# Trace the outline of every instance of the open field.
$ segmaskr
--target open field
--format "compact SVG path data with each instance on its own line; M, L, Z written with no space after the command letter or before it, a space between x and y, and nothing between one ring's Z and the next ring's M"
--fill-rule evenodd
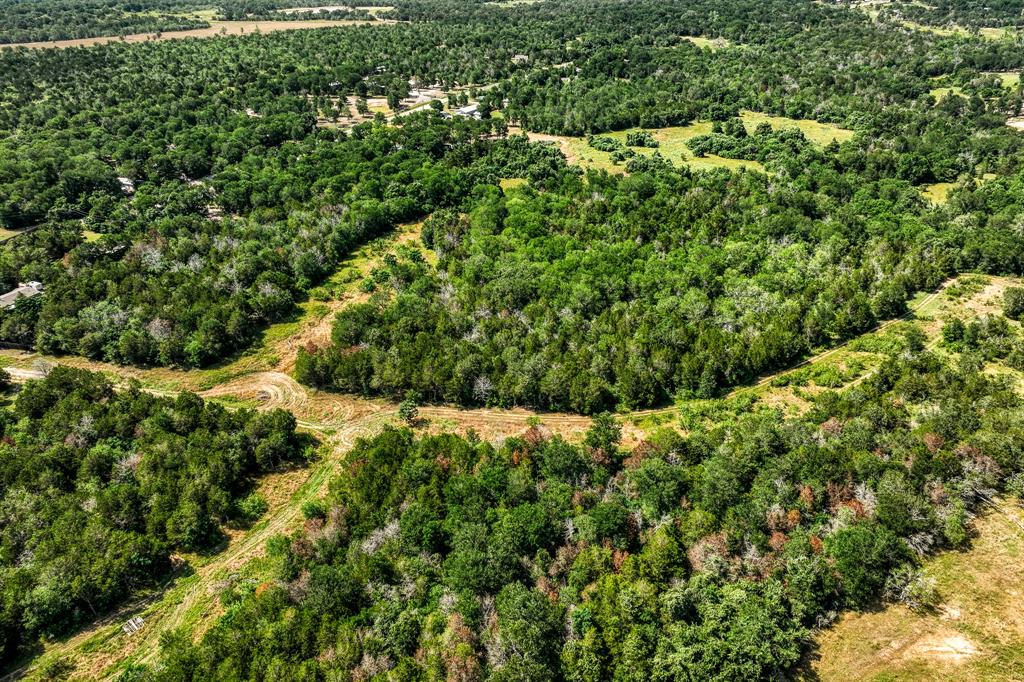
M1005 72L985 72L985 75L998 77L1003 88L1014 91L1019 87L1021 73L1013 71L1007 71ZM968 96L961 86L942 85L932 89L928 92L937 100L950 95L955 95L964 97ZM936 79L941 82L947 80L943 77Z
M289 21L212 21L209 27L189 30L152 33L133 34L122 36L105 36L79 39L6 44L0 45L1 49L26 48L34 49L80 47L105 44L115 42L135 43L156 40L169 40L189 38L206 38L223 36L273 32L277 31L310 29L383 23L358 20L307 20Z
M962 88L958 86L946 86L930 89L929 94L937 100L950 95L965 96L965 94Z
M699 47L703 48L707 48L713 51L718 49L722 49L731 46L731 42L723 38L710 38L698 36L682 36L683 39L690 42Z
M327 13L335 11L364 11L375 17L380 14L392 11L394 6L366 6L336 5L328 5L284 8L276 10L277 13L288 15L304 13Z
M934 579L942 603L932 612L918 614L902 606L891 606L875 612L844 615L834 627L821 633L811 669L822 682L873 680L891 682L910 680L1020 680L1024 674L1024 620L1020 607L1024 594L1024 513L1016 500L1006 500L975 520L977 535L968 551L942 553L924 562L925 574Z
M705 121L698 121L685 126L653 129L649 131L659 143L658 149L634 148L637 153L650 155L656 151L676 164L684 164L696 170L723 168L734 170L744 167L764 172L764 167L759 162L739 159L729 159L713 155L695 157L687 145L689 139L712 132L712 123ZM740 116L749 132L753 132L758 124L766 121L775 128L798 127L810 141L823 146L834 139L843 142L853 137L853 131L811 120L798 120L749 111L743 111ZM586 138L535 133L529 133L530 140L557 143L570 163L590 168L603 169L613 173L624 173L624 164L614 164L609 153L594 149L587 144ZM624 142L628 133L640 129L632 129L602 134ZM510 133L518 130L510 127Z
M1000 80L1003 87L1011 90L1015 90L1020 86L1021 78L1020 72L1012 71L1005 72L987 72L986 75L997 76Z
M906 20L898 20L899 24L909 29L926 32L945 37L968 37L975 34L969 29L961 26L950 26L946 27L932 26ZM977 36L984 39L993 41L1008 40L1013 40L1016 34L1015 30L1011 28L1004 28L984 27L977 30Z
M636 153L650 155L656 151L674 163L687 165L695 169L725 168L735 170L742 166L762 171L763 167L759 162L730 159L712 155L699 158L695 157L686 145L688 139L711 132L711 124L706 122L697 122L687 126L656 129L650 131L660 144L659 149L639 148L635 149ZM602 169L612 173L625 173L624 164L617 164L612 161L610 153L594 149L587 144L586 138L535 133L527 133L532 141L556 143L569 162L587 168ZM624 141L627 133L632 131L616 131L605 135ZM515 131L510 128L510 133Z
M896 23L910 29L928 32L945 37L954 36L968 36L972 34L972 30L959 25L941 26L926 25L908 20L896 19ZM860 10L877 22L882 13L880 8L893 5L890 0L864 0L850 4ZM977 31L978 36L990 40L997 40L1012 39L1016 33L1013 28L982 27Z
M922 193L927 200L934 204L941 204L946 202L949 193L956 185L956 183L944 182L940 182L922 186Z
M763 122L767 122L775 129L783 129L789 127L796 127L812 142L819 145L826 145L834 140L841 143L853 138L855 132L837 126L808 119L794 119L745 110L740 113L748 132L753 132L757 125Z
M939 205L944 204L948 199L950 192L957 186L958 182L937 182L939 183L926 184L919 187L925 199L934 204ZM987 173L975 179L976 182L983 183L995 179L998 175L991 173Z

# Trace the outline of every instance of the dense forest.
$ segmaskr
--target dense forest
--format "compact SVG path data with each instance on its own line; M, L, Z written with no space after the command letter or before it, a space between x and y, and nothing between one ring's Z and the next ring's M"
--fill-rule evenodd
M0 112L5 128L36 131L6 139L0 163L0 219L10 228L43 227L13 242L3 253L0 280L7 287L21 280L45 281L49 289L43 304L7 314L1 325L9 342L37 342L41 349L124 362L205 365L248 345L261 325L292 312L295 299L328 273L354 245L435 208L458 204L475 184L535 169L539 178L559 161L554 151L490 138L500 121L443 120L431 113L403 118L401 127L369 122L349 132L319 129L302 93L310 85L278 74L253 71L254 81L247 85L225 72L220 80L202 80L231 50L210 51L201 40L183 50L164 44L107 49L115 63L82 64L83 73L72 74L63 66L78 59L65 51L41 51L7 55L20 95ZM386 47L383 34L369 32L362 52L340 44L334 74L315 75L316 82L337 78L363 92L386 88L390 73L364 82L357 71ZM49 74L67 102L88 102L94 114L78 113L81 125L59 126L53 100L34 100L36 70ZM136 57L149 50L150 73L166 68L173 53L177 87L201 90L180 100L160 96L168 84L157 78L144 87L121 88L121 79L135 84ZM435 65L430 77L449 81L473 78L454 61ZM266 60L250 43L227 40L240 64ZM82 243L82 227L107 235L97 243ZM295 33L294 49L305 47L309 34ZM271 51L279 42L270 36L255 39ZM117 179L126 176L134 181L127 189ZM282 81L293 93L275 93Z
M81 0L65 1L43 0L3 0L0 4L0 44L84 38L96 36L118 36L127 34L191 29L210 26L208 21L190 14L189 9L196 7L185 0L145 0L141 2L118 0Z
M225 582L207 594L227 611L206 634L163 631L161 651L119 662L125 680L727 680L780 679L804 661L813 635L844 611L894 601L919 609L936 601L918 567L927 554L968 545L971 516L996 493L1024 494L1024 406L1007 371L1024 371L1024 288L1007 288L1002 312L934 321L928 346L917 326L891 326L882 364L842 392L814 391L801 414L718 400L725 392L905 315L911 298L965 272L1024 275L1024 67L1019 0L894 2L871 12L860 3L777 0L580 0L501 3L465 0L385 0L319 12L306 0L0 0L0 43L174 30L230 19L389 18L364 25L73 48L0 50L0 295L31 281L43 292L0 309L0 344L158 370L137 375L192 388L253 377L216 367L253 348L271 323L294 322L294 368L285 357L272 370L334 420L317 427L333 443L319 481L333 479L326 497L311 487L301 530L271 538L257 581ZM43 644L180 579L178 554L217 551L227 528L251 528L269 509L254 485L258 476L312 461L314 444L289 411L228 408L187 393L165 398L85 370L57 367L0 406L0 657L6 665L36 655ZM416 406L429 403L567 411L595 417L582 442L567 442L541 424L493 439L390 426L347 447L372 422L346 423L366 406L374 420L418 426ZM719 407L713 419L664 419L627 447L615 412L692 400ZM400 226L420 244L362 248ZM251 405L274 397L260 389L223 394ZM306 302L331 298L322 327ZM345 277L346 299L329 287Z
M139 590L156 586L171 575L171 552L203 550L220 542L222 523L250 524L265 512L266 502L249 491L254 476L300 462L309 455L307 438L295 433L295 418L288 412L229 411L185 392L174 399L157 397L133 388L118 392L104 376L59 366L42 379L23 386L12 408L0 412L0 661L12 657L20 645L32 645L40 635L54 636L98 616Z
M868 181L841 166L842 157L817 151L790 133L752 135L758 158L792 164L785 171L797 181L785 188L761 173L699 174L671 168L626 176L564 174L564 183L541 192L526 188L480 197L467 215L441 210L425 221L422 241L440 257L436 272L419 263L396 260L371 276L375 295L368 303L347 308L336 318L332 348L300 353L297 378L313 385L400 397L410 389L428 400L474 404L520 405L592 413L618 406L635 408L681 397L713 397L721 386L732 386L789 363L810 350L864 332L880 321L904 314L909 293L934 287L952 273L965 270L1021 272L1024 254L1018 235L1024 174L961 191L942 212L926 209L918 194L903 181ZM722 152L729 135L717 133L690 143Z
M377 296L370 305L388 311L307 363L301 377L316 385L471 403L522 404L586 411L654 403L678 394L707 395L900 312L907 295L963 268L1018 273L1020 257L1004 232L973 233L916 199L912 186L1017 171L1022 137L1003 123L1021 107L1021 93L982 71L1020 67L1022 53L1001 42L944 38L871 22L859 12L807 3L735 3L711 13L695 5L580 3L567 6L541 3L516 9L440 2L401 4L394 13L412 23L193 41L5 53L0 130L18 131L0 143L0 221L9 229L38 228L10 243L0 256L0 282L43 281L47 295L0 314L2 340L123 363L203 366L247 347L263 325L283 318L354 246L402 221L430 219L443 267L436 273L405 268L402 297ZM582 177L552 149L503 136L507 122L536 132L579 133L712 119L720 131L691 143L696 152L763 161L770 175L706 176L668 167L659 156L629 159L629 178ZM446 118L433 111L336 130L316 123L341 95L387 98L395 108L414 83L493 86L476 92L481 108L501 114L478 121ZM852 140L822 148L784 130L756 132L741 142L729 139L732 119L743 109L841 123L857 132ZM536 188L511 199L496 191L501 177L526 177ZM719 36L737 45L710 52L683 39L693 35ZM930 93L937 75L952 80L961 92L937 99Z
M915 565L924 553L967 543L971 511L1005 486L1018 491L1024 478L1024 411L1010 380L983 373L985 348L1002 344L1021 350L1020 341L1002 318L970 322L972 345L953 363L921 348L921 338L909 332L880 370L844 394L826 392L803 417L785 421L773 410L745 413L683 436L666 428L628 451L619 446L619 426L607 415L598 417L581 445L571 445L537 427L498 446L454 436L417 437L396 429L356 444L326 503L308 508L306 530L269 546L279 565L276 583L253 594L229 596L229 615L196 645L185 633L165 641L164 661L140 679L167 680L356 679L447 680L778 680L800 660L811 629L830 623L841 609L866 607L882 597L924 609L936 599Z

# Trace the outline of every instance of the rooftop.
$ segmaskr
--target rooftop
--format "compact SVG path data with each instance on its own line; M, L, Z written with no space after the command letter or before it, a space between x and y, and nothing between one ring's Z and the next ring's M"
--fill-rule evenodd
M26 283L22 283L16 288L4 294L0 295L0 308L7 309L13 308L17 300L21 298L29 298L37 295L43 292L43 285L39 282L31 281Z

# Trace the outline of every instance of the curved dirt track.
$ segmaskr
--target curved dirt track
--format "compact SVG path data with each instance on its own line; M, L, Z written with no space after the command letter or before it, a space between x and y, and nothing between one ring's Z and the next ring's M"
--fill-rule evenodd
M230 533L225 549L199 564L192 576L170 583L164 591L126 607L65 640L49 645L43 659L64 655L77 664L76 674L90 680L114 676L116 665L124 661L150 662L158 655L160 634L187 626L198 639L222 612L215 594L218 585L252 559L263 554L268 538L294 531L302 524L302 503L322 496L330 479L340 471L344 455L360 437L372 435L386 425L398 423L398 406L393 402L319 391L303 386L282 369L293 365L282 353L272 369L236 374L205 390L200 387L210 377L203 372L128 368L76 358L61 358L59 362L141 382L145 389L163 395L174 395L180 390L194 390L206 398L237 401L263 409L283 408L295 414L299 427L316 433L323 443L320 458L287 480L275 494L276 498L266 519L248 531ZM588 416L560 413L539 413L524 409L477 408L467 409L450 406L421 406L418 414L434 430L474 431L490 441L522 433L532 418L537 418L554 433L578 439L592 422ZM33 356L38 366L58 360L0 350L0 357L20 359L20 366L7 368L15 381L22 381L42 377L46 368L30 365ZM279 343L280 348L295 348L329 328L322 319L300 326L295 335ZM846 347L845 343L733 393L763 385L776 376L822 360ZM120 622L134 615L144 615L147 624L143 630L130 637L120 635ZM945 283L902 317L879 325L877 332L929 306L949 283ZM674 413L675 406L631 412L624 420ZM99 634L116 643L113 649L89 645ZM627 422L627 438L639 435ZM175 590L176 582L187 587Z

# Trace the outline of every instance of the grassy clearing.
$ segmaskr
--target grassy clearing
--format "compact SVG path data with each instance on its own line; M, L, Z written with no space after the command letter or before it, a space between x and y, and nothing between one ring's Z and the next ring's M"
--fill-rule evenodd
M952 190L957 186L958 182L941 182L921 185L919 189L926 200L935 205L942 205L947 201ZM975 182L982 183L995 179L998 175L991 173L986 173L980 177L974 178Z
M937 87L930 90L929 93L934 99L939 100L950 95L954 95L966 97L966 95L962 88L958 86L950 86L946 87Z
M767 115L762 113L745 110L741 112L741 116L749 132L753 132L757 125L763 122L770 123L774 129L797 127L811 142L823 146L828 144L834 140L841 143L854 138L854 132L834 125L807 119L793 119L785 117Z
M676 164L686 165L695 170L706 170L716 168L735 170L744 167L764 172L764 167L756 161L729 159L713 155L696 158L687 145L689 139L712 132L712 123L705 121L698 121L685 126L653 129L649 131L659 143L658 149L634 148L637 153L650 155L656 151ZM753 132L759 123L766 122L776 129L794 127L799 128L811 142L823 146L834 140L843 142L853 137L854 131L811 120L800 120L743 110L741 117L749 132ZM530 134L531 140L557 142L569 162L590 168L603 169L613 173L624 173L624 165L613 163L610 153L597 150L589 146L585 138L540 134ZM605 135L625 142L628 133L641 129L634 129L610 132Z
M712 51L729 47L733 44L724 38L709 38L697 36L682 36L683 39L690 42L699 47L710 49Z
M1024 665L1024 617L1020 609L1024 577L1024 514L1016 501L1001 501L996 508L976 520L977 535L967 552L945 552L924 562L925 573L934 579L942 602L934 612L919 614L901 606L890 606L877 612L844 615L836 626L821 633L812 671L822 681L873 680L891 682L908 680L1020 680Z
M959 25L945 26L934 26L922 24L908 20L896 19L895 23L910 29L932 33L944 37L958 36L965 37L973 35L972 30ZM859 2L854 2L851 6L861 10L874 21L879 21L882 12L879 8L891 4L891 0L863 0ZM988 27L977 30L977 36L989 40L1013 40L1017 37L1014 28L1001 28ZM927 7L927 3L923 3L915 3Z
M528 184L528 180L521 178L500 178L499 184L503 191L508 191L517 187L520 187Z
M1003 87L1010 90L1015 90L1020 86L1021 76L1021 72L1011 71L1005 72L986 72L986 75L998 76Z
M755 161L729 159L713 155L702 157L695 157L686 144L691 138L711 132L711 124L707 122L696 122L686 126L655 129L650 131L659 144L658 149L640 148L633 148L638 154L650 155L657 151L675 164L686 165L695 170L708 170L716 168L723 168L734 170L744 167L764 172L763 166ZM612 161L610 153L600 151L589 146L585 138L550 136L564 141L563 153L568 146L567 159L583 166L606 170L612 173L624 173L624 164L617 164ZM608 136L625 141L626 134L640 129L610 132Z
M914 30L927 32L944 37L968 37L974 35L971 30L961 26L951 26L947 27L931 26L901 19L898 23L903 26ZM1016 31L1011 28L1004 28L984 27L977 30L977 35L983 39L995 41L1011 41L1016 39Z
M944 182L922 185L921 188L922 193L927 200L935 205L944 204L947 200L949 192L956 186L956 183Z
M924 332L927 346L933 349L938 345L943 320L953 316L968 320L980 315L995 313L1001 309L1002 295L1007 286L1020 286L1020 279L966 274L949 283L939 291L917 293L907 304L910 311L904 318L884 322L876 329L830 349L823 349L801 364L766 376L750 385L737 388L716 403L740 400L746 401L747 410L777 409L786 415L797 415L809 408L814 397L827 390L842 390L858 383L880 366L887 354L898 353L904 346L905 330L913 325ZM678 425L685 430L693 428L693 411L704 413L712 408L701 406L708 401L687 400L678 403L673 409L678 410ZM664 409L635 412L638 418L664 413ZM635 420L634 425L649 431L655 424Z
M1007 71L1005 72L983 72L988 76L993 76L998 78L1003 88L1013 91L1017 90L1020 84L1021 73L1014 71ZM941 85L929 90L929 95L938 100L951 95L955 95L963 97L968 97L962 87L958 86ZM940 77L937 79L940 83L949 81L944 77Z

